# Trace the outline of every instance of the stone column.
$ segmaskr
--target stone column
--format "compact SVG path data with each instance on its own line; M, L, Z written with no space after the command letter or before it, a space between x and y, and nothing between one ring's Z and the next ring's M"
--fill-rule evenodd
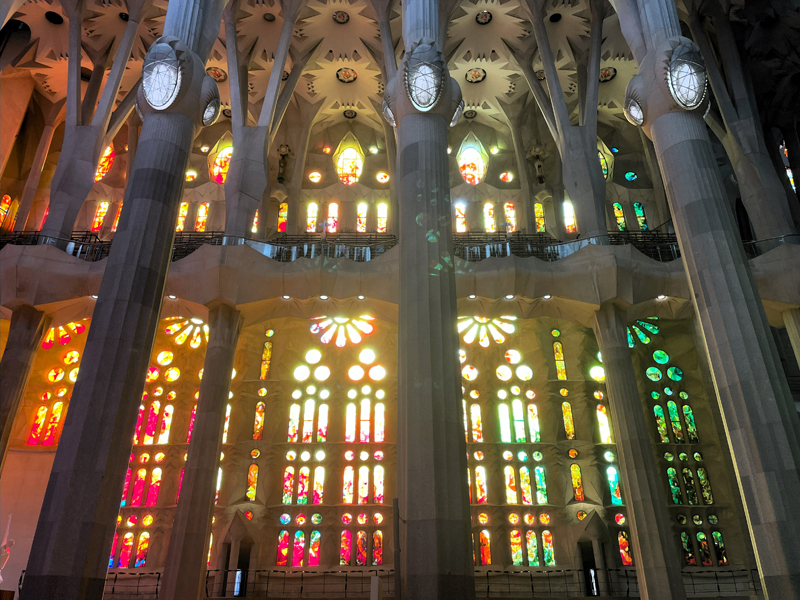
M126 192L126 214L119 224L94 310L81 367L48 484L30 554L21 599L99 600L103 595L109 555L137 414L159 318L174 235L174 228L192 143L204 110L197 100L202 93L210 100L217 92L212 80L205 75L203 65L218 34L222 7L218 0L187 0L169 5L162 40L154 44L143 63L146 70L155 52L176 54L183 73L182 86L186 87L171 106L159 112L151 107L140 89L138 103L145 115L137 152Z
M800 494L800 449L797 432L797 415L792 406L784 376L775 360L777 353L759 295L726 202L723 186L700 107L689 111L680 108L668 88L668 65L676 48L693 44L681 34L675 3L668 0L638 0L621 3L620 23L640 65L639 73L629 84L626 96L638 101L642 109L642 127L653 141L666 186L668 199L695 306L705 341L718 398L745 508L766 598L800 597L800 514L792 508Z
M454 600L475 598L470 546L471 532L466 479L467 467L461 401L456 322L457 316L452 237L447 146L447 128L461 96L457 83L450 78L438 42L438 3L432 0L408 0L404 5L403 32L406 54L394 79L387 84L386 100L397 124L398 154L396 185L400 209L400 270L398 390L398 490L401 524L401 564L404 598ZM409 95L405 83L407 70L411 87L417 79L413 75L422 62L434 77L434 97L425 94Z
M0 442L0 472L4 462L8 448L11 431L39 344L48 328L51 318L44 313L27 304L13 310L8 338L0 366L0 420L2 431Z
M606 374L606 387L620 463L623 492L629 507L628 516L631 522L632 548L640 590L649 600L686 598L681 573L678 549L671 527L658 467L654 457L650 432L643 408L627 338L625 309L606 303L596 312L593 326L599 345Z
M200 597L205 575L207 550L215 502L215 484L222 445L222 437L235 353L242 322L240 311L221 303L211 310L209 316L209 341L205 357L204 368L192 437L182 483L180 499L174 517L161 587L160 595L169 600L195 600Z

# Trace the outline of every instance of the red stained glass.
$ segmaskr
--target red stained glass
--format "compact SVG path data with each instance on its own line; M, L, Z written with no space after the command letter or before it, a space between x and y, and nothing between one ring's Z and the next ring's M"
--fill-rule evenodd
M147 532L143 532L139 535L136 553L136 557L134 567L141 567L145 566L146 558L150 542L150 534Z
M369 467L365 466L360 466L359 471L358 500L358 504L367 504L369 501Z
M189 424L188 429L187 439L187 443L191 443L191 439L196 415L197 405L194 405L191 412ZM143 411L143 406L140 410L140 416ZM137 429L138 431L138 426Z
M56 442L58 426L62 416L63 406L63 402L56 402L53 406L50 418L42 442L43 445L52 445Z
M112 543L112 546L109 558L108 568L113 568L114 558L119 538L119 533L115 532Z
M158 423L158 419L160 411L160 402L156 400L152 402L150 409L148 414L143 442L146 445L153 445Z
M96 172L94 180L96 182L100 181L108 172L112 166L115 158L115 154L113 144L106 147L100 159Z
M125 482L124 483L121 501L120 507L125 506L128 493L132 476L132 469L128 468L126 474Z
M384 468L380 466L375 466L373 473L373 503L380 504L384 502Z
M383 536L381 530L376 530L373 534L373 542L372 565L374 566L383 565Z
M290 408L289 422L288 426L287 439L288 442L298 442L298 434L300 414L300 404L293 404Z
M110 202L100 202L97 207L93 221L91 225L91 231L96 233L101 231L105 217L108 211L109 206Z
M129 567L133 546L134 536L132 532L127 532L124 536L122 542L122 547L118 563L118 567L123 568L127 568Z
M301 531L296 531L294 538L293 551L292 566L297 567L302 567L303 563L305 543L305 534Z
M66 331L63 327L59 326L58 329L58 343L61 345L67 345L71 341L71 337Z
M341 532L340 541L340 565L349 565L351 558L351 548L352 536L350 531L345 530Z
M488 530L482 530L479 535L480 551L480 565L491 565L491 555L490 538L490 534Z
M357 533L356 546L356 564L359 566L363 566L367 564L367 535L365 531L360 531Z
M264 422L265 410L265 402L260 402L256 404L255 415L254 428L253 439L258 440L262 439Z
M131 506L140 506L142 501L146 477L146 469L142 469L137 470L131 501Z
M52 348L55 342L55 332L54 328L50 328L47 333L41 345L42 349L48 349Z
M624 566L633 566L633 559L631 553L630 546L627 533L624 531L620 531L618 534L618 539L620 554L621 559Z
M315 529L311 534L309 544L308 566L319 566L321 533Z
M323 503L324 487L325 468L321 466L316 466L314 472L313 504L319 504Z
M27 444L30 445L35 445L39 443L40 437L46 418L48 409L45 405L38 408L31 430Z
M226 179L234 147L230 146L225 148L221 149L214 160L210 175L213 181L219 184L224 184Z
M277 228L278 232L285 233L287 227L288 203L281 203L279 207L278 220Z
M289 535L288 531L284 530L279 533L276 566L288 566L289 539Z
M354 468L351 466L346 466L344 470L343 483L343 504L353 504L354 494Z
M298 477L298 493L297 504L308 504L309 483L310 469L307 467L303 467L299 470Z
M163 416L161 421L161 425L157 442L159 444L165 444L169 443L169 437L173 413L173 405L166 405L163 412Z
M162 477L162 468L155 468L152 472L146 500L146 506L155 506L157 503Z
M317 442L325 442L327 437L328 425L328 406L325 404L321 404L318 411L317 434Z

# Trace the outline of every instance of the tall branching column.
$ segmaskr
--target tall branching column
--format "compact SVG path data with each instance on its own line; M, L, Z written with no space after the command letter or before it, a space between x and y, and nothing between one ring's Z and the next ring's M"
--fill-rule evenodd
M218 0L188 0L169 4L163 36L150 48L143 64L143 87L137 100L145 116L117 233L105 270L86 343L81 370L75 386L41 510L27 567L21 599L99 600L103 596L109 556L135 424L160 313L174 236L175 224L192 142L209 105L219 108L217 84L205 74L204 65L219 28L222 6ZM197 99L206 99L205 109Z
M800 494L800 447L798 443L798 419L791 402L785 378L776 360L777 352L751 272L734 225L703 117L702 89L696 84L704 83L702 60L698 47L681 35L675 4L670 0L617 0L622 29L641 68L626 89L626 117L641 126L654 143L656 154L665 180L668 199L699 322L705 339L715 386L766 596L773 599L800 597L800 514L793 507ZM688 72L694 75L686 80L680 77Z
M463 106L457 83L449 77L438 43L438 4L433 0L410 0L404 4L403 36L407 52L394 79L387 85L385 116L397 126L398 149L397 180L402 238L400 273L398 389L398 489L402 544L400 562L403 579L403 597L410 599L466 599L474 597L470 545L470 516L467 492L466 446L463 433L456 323L457 317L446 131L457 106Z

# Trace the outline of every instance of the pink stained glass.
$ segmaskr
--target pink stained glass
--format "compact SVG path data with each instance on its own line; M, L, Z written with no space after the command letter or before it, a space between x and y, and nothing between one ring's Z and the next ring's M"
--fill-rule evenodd
M321 466L316 466L314 472L313 502L314 505L322 504L324 495L324 488L325 468Z
M278 232L285 233L287 228L288 204L286 203L281 203L279 206L278 220L277 225Z
M483 504L487 503L487 489L486 472L484 466L480 466L475 468L476 493L478 504Z
M191 441L192 434L196 416L197 407L196 403L192 409L189 422L187 437L187 443L190 443Z
M373 473L373 503L380 504L384 503L384 468L381 466L375 466Z
M383 564L383 535L380 530L376 530L373 534L373 541L372 564L374 566L378 566Z
M300 414L300 404L293 404L290 408L289 422L288 426L287 439L288 442L298 442L298 433Z
M162 468L156 468L152 470L146 501L146 506L155 506L157 503L162 477Z
M310 469L307 467L303 467L299 470L298 477L298 491L297 504L300 505L309 503L308 502Z
M147 419L143 441L144 445L152 445L155 439L158 423L158 419L160 411L160 402L156 400L151 404Z
M367 504L369 501L369 467L365 466L360 466L359 471L358 500L358 504Z
M127 532L123 537L120 555L118 563L118 567L123 568L128 568L130 563L133 548L134 536L133 532Z
M40 436L46 420L48 409L46 406L40 406L37 411L27 443L29 445L34 445L38 444L40 440Z
M374 418L374 442L379 443L385 441L385 407L383 403L379 403L375 405Z
M265 414L265 402L258 402L256 406L255 413L254 426L253 439L258 440L262 439L263 433L264 422Z
M351 560L352 546L352 535L350 531L346 530L341 532L340 541L340 554L339 565L349 565Z
M346 410L346 419L345 442L355 442L356 432L356 405L352 403L347 405Z
M308 566L319 566L321 534L317 529L311 532L309 543L309 547Z
M627 532L621 530L618 534L618 541L620 552L621 561L624 566L630 566L634 565Z
M46 446L49 445L53 445L57 439L58 426L62 416L63 406L63 402L56 402L53 406L50 418L41 443Z
M317 434L317 442L325 442L327 438L328 426L328 406L325 404L321 404L318 411Z
M147 472L143 467L142 469L137 470L133 490L130 506L140 506L142 501Z
M283 482L282 503L287 505L292 503L293 488L294 480L294 467L288 465L284 472Z
M142 532L139 536L134 567L141 567L145 566L147 553L150 545L150 534L147 532Z
M120 505L121 507L125 506L128 493L132 476L132 469L128 468L126 473L126 477L124 483Z
M315 404L314 400L306 400L304 408L302 443L310 443L313 441Z
M365 531L358 531L356 538L356 564L359 566L363 566L367 564L367 535Z
M157 442L159 444L165 444L169 443L169 438L173 414L173 405L166 405L164 408L163 414L161 422L161 426Z
M524 466L520 468L520 484L522 495L522 503L528 505L533 505L533 496L529 468Z
M301 531L297 531L294 536L292 564L293 567L302 567L303 563L305 544L305 534Z
M370 414L370 399L363 399L361 403L360 430L360 443L369 443L370 439L370 427L371 423Z
M114 559L119 538L119 533L115 532L112 543L112 546L109 558L108 568L113 568Z
M136 445L140 444L141 439L140 434L144 418L145 407L142 403L139 408L136 426L134 434L133 444Z
M176 497L176 505L179 501L183 479L184 479L185 469L181 469L181 473L180 473L177 492Z
M289 539L289 535L288 531L284 530L279 533L276 566L288 566Z
M354 494L354 468L351 466L346 466L344 470L343 481L343 490L342 495L344 504L353 504Z

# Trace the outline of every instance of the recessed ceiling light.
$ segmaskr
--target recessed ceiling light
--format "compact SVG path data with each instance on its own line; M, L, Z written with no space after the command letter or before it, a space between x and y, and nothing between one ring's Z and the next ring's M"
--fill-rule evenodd
M470 295L469 296L470 299L475 299L476 297L476 295L474 294L472 294Z
M178 297L175 295L169 295L168 298L172 300L174 300Z
M91 295L91 298L96 300L97 298L98 300L98 295L93 295L95 294Z
M285 300L289 300L290 298L290 296L288 295L284 295L281 297Z
M319 299L320 298L322 300L327 300L329 297L326 295L320 295Z
M551 299L551 295L547 294L549 295L544 295L543 298L544 300L548 300Z
M364 300L365 298L365 296L361 295L360 294L357 298L360 300Z
M204 153L208 153L210 149L210 146L206 145L204 145L200 147L201 152Z
M667 296L662 294L657 296L657 300L664 300L668 297Z
M447 151L448 156L450 153L451 155L452 149L452 148L448 146Z
M506 296L505 294L505 299L509 300L514 298L515 296L512 294L507 294Z

